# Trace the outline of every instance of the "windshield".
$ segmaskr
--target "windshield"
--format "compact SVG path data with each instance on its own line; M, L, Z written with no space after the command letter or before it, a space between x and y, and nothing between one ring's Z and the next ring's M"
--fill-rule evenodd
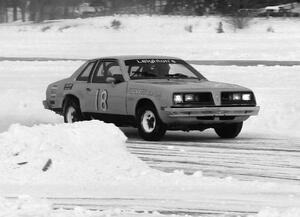
M130 78L133 79L205 79L198 71L188 64L182 60L168 59L134 59L130 60L126 60L125 63Z

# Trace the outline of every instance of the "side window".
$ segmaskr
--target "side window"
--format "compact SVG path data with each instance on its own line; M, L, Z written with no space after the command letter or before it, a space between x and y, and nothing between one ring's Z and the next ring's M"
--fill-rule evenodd
M80 74L77 78L76 80L79 81L86 81L86 82L88 81L91 74L93 67L94 69L95 62L90 62Z
M113 62L114 63L108 63L107 68L107 77L114 77L114 75L122 75L121 69L119 65L118 64Z
M136 66L132 65L134 66L129 66L128 71L128 75L131 77L136 77L136 75L140 72L142 67L140 66Z
M93 76L92 81L94 83L106 83L106 78L109 77L113 77L117 80L119 81L123 81L124 80L122 74L121 68L117 62L113 61L102 61L97 67Z
M105 66L103 62L100 62L97 67L94 74L92 79L92 83L105 83Z
M124 79L122 73L121 68L117 62L106 62L106 76L109 77L113 77L119 82L124 81Z

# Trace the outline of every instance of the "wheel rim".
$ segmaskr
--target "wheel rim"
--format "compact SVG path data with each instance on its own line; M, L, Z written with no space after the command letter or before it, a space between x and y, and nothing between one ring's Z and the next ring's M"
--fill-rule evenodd
M70 106L71 107L68 107L66 116L67 122L68 123L72 123L76 121L76 111L74 107Z
M152 111L146 110L148 111L145 111L143 115L141 120L141 124L143 129L146 133L150 133L153 132L156 126L156 119L155 115Z

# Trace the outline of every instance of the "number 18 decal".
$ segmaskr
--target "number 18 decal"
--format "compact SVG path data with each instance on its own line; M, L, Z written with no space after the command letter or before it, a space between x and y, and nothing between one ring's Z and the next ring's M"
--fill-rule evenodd
M103 111L107 111L108 107L107 103L108 95L107 90L99 90L100 94L99 95L100 100L98 100L98 108L101 107L99 108ZM100 107L99 105L100 103Z

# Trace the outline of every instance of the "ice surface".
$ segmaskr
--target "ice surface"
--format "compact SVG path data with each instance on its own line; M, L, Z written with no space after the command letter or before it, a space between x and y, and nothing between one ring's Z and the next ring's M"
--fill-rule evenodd
M171 215L166 215L156 212L150 212L146 211L138 212L129 209L125 210L119 209L119 208L94 211L90 210L80 207L76 207L70 210L66 210L62 209L53 210L53 204L46 200L40 199L36 199L29 196L24 195L18 197L17 200L13 201L2 198L0 198L0 216L2 217L6 216L13 217L22 217L26 216L35 217L94 217L136 217L134 216L143 217L166 217ZM300 217L300 208L280 209L270 208L266 208L261 211L257 214L253 215L248 215L248 217ZM180 215L172 214L171 217L179 217L183 215ZM186 217L190 217L193 215L184 215Z

